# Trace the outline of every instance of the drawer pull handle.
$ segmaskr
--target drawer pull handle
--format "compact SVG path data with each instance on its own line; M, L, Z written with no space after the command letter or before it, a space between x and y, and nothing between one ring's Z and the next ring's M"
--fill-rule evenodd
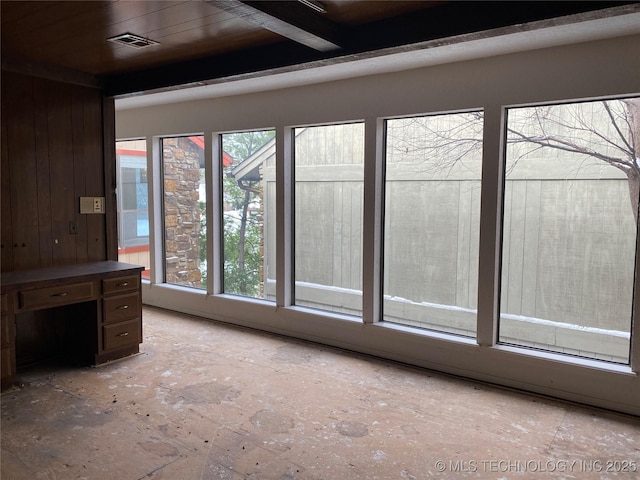
M50 295L52 297L64 297L68 296L68 292L61 292L63 293L59 293Z
M123 310L128 309L128 305L120 305L122 306L118 306L117 309L119 310Z
M124 332L117 335L119 337L124 337L128 336L129 333L128 332Z
M127 282L124 282L116 284L117 287L124 287L129 285L129 283Z

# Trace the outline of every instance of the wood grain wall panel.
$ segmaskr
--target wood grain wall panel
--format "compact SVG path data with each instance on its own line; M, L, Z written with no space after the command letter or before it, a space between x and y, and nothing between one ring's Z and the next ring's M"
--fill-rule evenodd
M115 102L113 98L105 98L102 105L103 123L103 151L105 168L104 169L105 206L107 214L105 219L106 223L106 254L108 260L118 260L117 208L116 191L116 151L115 146L116 142L115 125Z
M53 266L53 247L51 209L51 190L50 179L48 122L47 107L48 103L47 92L49 82L36 78L33 80L34 90L34 121L36 164L37 171L36 176L38 199L38 217L39 233L40 267Z
M40 263L38 228L37 187L35 180L36 171L33 90L33 82L31 78L18 75L8 75L3 79L6 83L6 94L3 104L7 114L7 131L9 166L11 182L11 217L13 236L12 252L14 269L22 269L38 267Z
M52 231L54 239L54 265L63 265L75 263L76 257L76 235L69 235L69 223L74 217L75 212L74 187L72 116L72 106L71 85L53 82L48 90L49 147L50 169L50 178L52 189L51 203L52 209Z
M85 161L87 165L104 165L103 144L102 99L99 91L85 87L84 91L83 117L84 133ZM108 259L106 255L106 222L113 216L115 220L117 215L116 211L107 210L105 206L106 215L86 215L87 241L87 253L89 261L99 261ZM87 170L85 179L87 195L92 196L105 196L105 168L101 167L98 171L94 168Z
M1 185L0 212L0 266L3 272L13 270L13 257L12 252L13 238L12 233L10 175L8 149L7 122L6 108L1 108L1 123L0 127L1 131L1 144L0 161L1 165L0 176ZM5 95L6 82L1 82L2 94L2 100L4 103Z
M96 214L88 215L79 213L79 197L84 196L105 196L105 178L103 121L103 97L99 89L30 76L3 70L2 76L2 256L0 268L3 272L47 266L73 264L107 259L106 232L107 219L116 226L116 209L108 209L106 215ZM70 222L76 226L77 233L70 232ZM114 248L117 253L117 235Z
M82 89L74 88L71 93L72 97L71 110L71 119L73 158L74 199L83 196L94 195L87 191L86 185L87 181L87 166L88 160L85 147L84 110L85 99L86 95ZM74 211L70 212L69 218L69 234L73 236L75 240L76 254L76 263L84 263L88 261L88 233L87 224L89 215L79 214L79 204L77 204ZM76 230L76 234L72 234L71 224L75 225Z

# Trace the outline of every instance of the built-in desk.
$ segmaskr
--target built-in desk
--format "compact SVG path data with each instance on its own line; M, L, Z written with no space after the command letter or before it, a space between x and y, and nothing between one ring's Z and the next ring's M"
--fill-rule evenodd
M0 277L1 321L0 335L1 351L1 372L2 390L10 386L16 381L16 325L22 314L48 309L54 310L57 317L64 320L64 335L56 337L50 341L64 342L63 349L78 350L79 357L88 363L95 365L137 353L142 339L141 273L145 267L113 261L99 262L3 273Z

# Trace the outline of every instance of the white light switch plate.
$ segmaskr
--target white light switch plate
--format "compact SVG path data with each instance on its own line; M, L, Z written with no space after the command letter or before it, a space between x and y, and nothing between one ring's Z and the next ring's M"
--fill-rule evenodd
M105 197L80 197L80 214L101 214L105 213L105 206L104 208L105 201Z

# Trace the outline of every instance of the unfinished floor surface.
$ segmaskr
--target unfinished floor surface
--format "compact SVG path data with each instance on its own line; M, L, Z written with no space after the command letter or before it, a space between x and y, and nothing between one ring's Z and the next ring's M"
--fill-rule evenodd
M511 391L317 345L147 307L144 311L144 342L139 355L98 368L74 368L47 364L18 375L22 385L2 395L2 438L1 479L195 480L216 479L336 479L509 478L640 478L640 418L588 408Z

